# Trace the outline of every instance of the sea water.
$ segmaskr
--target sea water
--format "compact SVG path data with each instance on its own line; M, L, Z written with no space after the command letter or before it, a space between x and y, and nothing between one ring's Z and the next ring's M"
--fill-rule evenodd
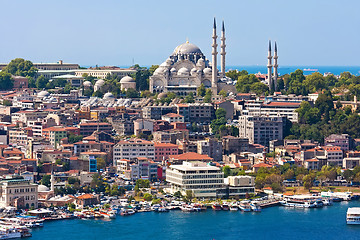
M328 239L360 239L360 226L346 225L346 212L348 207L360 207L360 201L335 203L331 206L315 209L296 209L281 207L274 207L263 209L261 213L249 212L213 211L212 209L202 212L195 212L187 213L176 210L165 213L146 212L128 216L118 216L113 220L62 220L50 222L45 222L44 227L32 231L32 240L56 239L84 239L88 240L107 239L168 239L172 240L189 239L203 239L207 240L218 239L234 240L241 239Z

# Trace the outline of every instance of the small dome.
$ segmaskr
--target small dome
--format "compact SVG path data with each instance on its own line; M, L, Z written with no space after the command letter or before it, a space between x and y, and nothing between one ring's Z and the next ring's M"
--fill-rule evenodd
M158 95L158 99L166 98L168 95L167 93L163 92L159 94Z
M203 58L201 58L196 62L199 64L201 64L205 62Z
M93 84L89 81L85 81L83 84L84 87L91 87L92 85Z
M162 65L161 63L159 67L167 67L171 64L166 63L168 62L163 62Z
M129 76L124 76L120 81L120 83L126 83L135 82L133 78Z
M155 71L154 73L155 75L162 74L164 73L164 69L162 67L158 67Z
M96 81L95 85L99 86L103 86L105 83L105 81L101 79L100 79Z
M204 74L211 74L212 73L212 69L208 68L206 68L203 70Z
M103 99L105 100L114 99L115 98L113 94L109 92L108 91L105 95L104 93Z
M173 68L169 71L172 73L173 73L177 72L176 68Z
M188 69L184 67L183 67L179 69L178 74L179 75L188 75L189 73L189 69Z
M36 95L40 98L43 98L49 96L50 95L49 92L48 92L44 90L42 91L41 91Z
M51 190L47 187L48 186L43 185L38 185L38 192L47 192Z

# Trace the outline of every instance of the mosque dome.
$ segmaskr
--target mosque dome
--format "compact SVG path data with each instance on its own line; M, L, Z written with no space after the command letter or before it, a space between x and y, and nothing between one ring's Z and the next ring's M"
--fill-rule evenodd
M100 79L96 81L95 85L99 86L103 86L105 83L105 81L101 79Z
M89 81L85 81L83 84L84 87L91 87L92 85L93 84Z
M159 96L156 98L160 99L165 98L169 95L167 93L163 92L157 95Z
M105 95L104 93L103 99L105 100L114 99L115 98L113 94L109 92L108 91Z
M41 91L36 95L40 98L43 98L49 96L50 95L49 92L48 92L44 90L42 91Z
M202 52L199 47L187 41L187 42L182 44L178 46L174 49L173 55L184 54L202 54Z
M204 74L211 74L212 73L212 69L208 68L206 68L203 70Z
M177 72L176 68L173 68L169 71L172 73L176 73Z
M164 71L163 67L158 67L155 71L154 74L156 75L165 73L164 72Z
M188 75L189 73L189 69L188 69L184 67L183 67L179 69L178 74L179 75Z
M48 186L43 185L38 185L38 192L47 192L51 190L47 187Z
M135 82L133 78L129 76L124 76L120 81L120 83L126 83Z

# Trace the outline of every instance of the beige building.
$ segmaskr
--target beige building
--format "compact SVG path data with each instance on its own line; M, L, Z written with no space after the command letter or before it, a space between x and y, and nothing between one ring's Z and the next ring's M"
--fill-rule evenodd
M75 76L83 76L84 74L101 79L103 79L108 75L126 76L137 72L133 69L122 69L118 68L114 69L109 69L103 68L105 69L79 69L75 71Z
M144 140L135 138L136 139L124 140L120 141L114 146L113 151L113 160L114 166L118 166L118 160L126 159L130 160L134 160L140 157L145 158L147 158L151 160L155 160L155 150L154 143L149 141Z
M0 207L5 207L12 206L18 208L32 208L30 207L38 208L38 185L32 183L28 180L22 179L3 179L0 183L1 190L0 203Z

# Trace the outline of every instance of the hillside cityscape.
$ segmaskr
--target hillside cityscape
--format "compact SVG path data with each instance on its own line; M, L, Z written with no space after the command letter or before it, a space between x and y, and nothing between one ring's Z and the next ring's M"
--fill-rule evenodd
M245 69L227 70L227 38L226 22L214 20L211 31L211 56L206 56L196 44L188 40L176 47L169 56L164 56L164 62L145 67L135 64L128 68L109 66L82 67L79 63L68 63L61 60L55 63L35 63L28 59L16 58L7 63L0 64L0 190L0 239L27 237L41 233L30 230L37 227L47 228L47 222L58 222L73 219L115 219L124 216L179 211L183 213L213 211L261 212L278 206L296 209L335 207L335 202L357 200L360 195L360 101L360 75L345 71L340 74L321 73L316 69L298 69L290 73L280 74L278 70L281 63L281 42L264 40L267 50L267 58L262 59L268 72L250 73ZM348 222L360 222L360 213L348 211Z

